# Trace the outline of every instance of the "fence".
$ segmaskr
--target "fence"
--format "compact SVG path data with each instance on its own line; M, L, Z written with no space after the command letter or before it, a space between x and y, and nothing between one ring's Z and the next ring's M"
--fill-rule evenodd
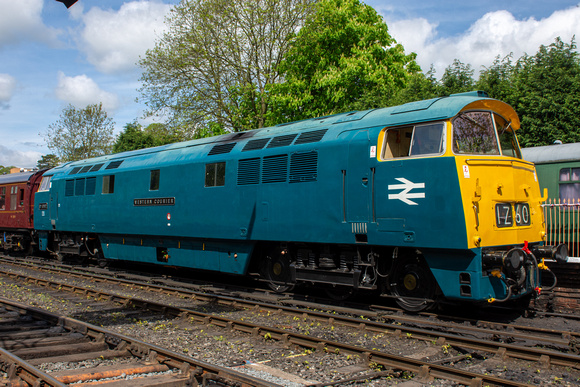
M562 243L568 244L569 254L570 257L580 257L580 199L570 201L555 199L550 199L543 204L546 228L547 245L556 245Z

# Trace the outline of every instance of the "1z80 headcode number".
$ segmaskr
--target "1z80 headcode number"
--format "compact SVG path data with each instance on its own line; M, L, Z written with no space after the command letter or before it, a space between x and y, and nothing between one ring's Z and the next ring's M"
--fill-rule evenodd
M513 205L510 203L498 203L495 208L496 218L496 225L501 228L506 227L510 227L514 225L514 217L515 219L515 226L525 226L530 225L531 220L530 215L529 204L525 203L514 203Z

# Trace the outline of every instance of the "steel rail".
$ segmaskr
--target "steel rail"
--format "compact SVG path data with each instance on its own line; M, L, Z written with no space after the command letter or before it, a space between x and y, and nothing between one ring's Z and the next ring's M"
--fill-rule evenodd
M70 332L78 332L96 341L103 341L111 346L123 347L134 356L148 359L172 368L181 370L189 381L184 384L182 380L174 385L182 385L204 381L211 381L215 385L227 386L236 385L243 387L257 387L282 386L255 378L246 374L224 367L213 365L203 361L178 354L155 345L71 318L58 315L38 308L32 307L0 297L0 303L6 310L13 311L29 316L36 320L47 321L55 326L59 326ZM19 379L31 386L53 386L57 387L66 386L62 382L35 367L28 362L0 348L0 363L8 370L8 374L12 379L12 385L17 386Z
M91 273L84 273L58 267L48 267L47 271L66 274L74 277L85 278L106 283L117 284L128 286L139 286L149 291L176 296L186 296L193 299L228 305L235 303L240 307L254 307L256 304L265 309L286 311L292 314L298 313L295 309L282 306L281 304L286 304L308 308L320 308L320 304L312 302L278 299L276 304L271 304L261 301L244 299L213 293L209 293L187 289L180 289L168 286L112 277ZM466 334L472 333L481 335L492 334L508 340L517 339L527 341L533 340L545 345L560 347L564 350L577 351L580 343L580 332L564 331L479 320L467 320L463 317L461 323L470 322L473 326L462 326L456 328ZM367 311L358 309L339 307L336 311L346 314L361 315L367 318L381 318L398 324L403 323L417 325L428 325L441 328L441 323L431 319L427 320L405 315L387 315L378 311ZM441 320L450 321L458 319L449 316L441 316L430 314L422 314ZM37 269L34 265L24 262L14 262L8 259L9 263ZM309 312L313 315L319 316L321 320L326 319L329 314Z
M362 326L369 331L380 332L396 332L426 341L437 341L451 345L500 354L504 357L511 357L529 361L548 362L555 365L577 367L578 360L571 355L545 349L522 346L512 343L504 343L497 341L502 336L504 341L516 339L533 342L547 346L560 348L564 351L575 351L580 340L580 333L504 324L482 321L477 322L478 326L461 326L456 328L456 333L440 332L441 322L422 319L401 315L388 317L392 324L343 316L332 315L328 313L272 304L254 300L246 300L234 297L173 288L165 286L83 273L79 273L59 268L49 270L74 276L109 283L140 287L146 290L173 296L187 297L192 299L243 308L250 308L259 307L266 310L286 313L292 316L306 317L312 320L325 322L332 318L334 324L358 328ZM71 291L88 296L86 289L75 290L73 286L55 282L54 288L64 288L71 287ZM464 335L496 336L493 341L468 337ZM414 325L431 326L431 330L405 326L401 323ZM16 276L18 274L3 271L8 275ZM302 303L306 307L315 305L311 303ZM361 313L350 309L349 313ZM38 278L34 281L46 281ZM379 318L379 313L374 315Z
M127 307L140 308L164 314L169 317L180 318L203 324L210 324L227 329L279 340L286 345L293 344L308 348L312 348L328 352L358 354L368 361L383 365L416 373L421 377L426 378L433 377L446 379L468 384L479 383L508 386L521 386L525 384L487 375L480 374L432 363L350 345L271 327L214 315L193 310L114 294L107 292L31 277L30 282L55 289L67 291L101 300L119 303ZM508 354L528 360L540 361L544 364L554 364L579 367L580 363L580 357L575 355L566 355L548 351L543 352L539 355L530 355L527 347L512 350ZM491 348L485 345L479 340L477 348L483 348L500 356L506 356L508 352L502 349L507 344ZM356 323L355 327L367 329L372 326L371 322L362 324L360 320L353 319ZM380 328L376 332L400 334L401 330ZM332 325L337 321L335 317L326 317L327 322ZM20 274L13 274L15 278L26 279L27 277ZM305 312L301 310L301 316L310 317ZM461 341L461 345L465 346L467 342ZM420 331L415 332L419 335Z

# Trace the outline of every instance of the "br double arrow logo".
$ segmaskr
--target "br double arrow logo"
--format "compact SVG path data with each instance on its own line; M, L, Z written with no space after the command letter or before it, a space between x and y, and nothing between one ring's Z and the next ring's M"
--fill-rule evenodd
M425 192L419 192L411 193L410 191L414 189L425 189L425 183L414 183L404 178L394 178L398 181L403 184L396 184L388 185L388 190L401 190L401 192L394 194L389 194L388 197L389 200L394 199L400 200L409 205L417 205L417 203L409 199L425 198Z

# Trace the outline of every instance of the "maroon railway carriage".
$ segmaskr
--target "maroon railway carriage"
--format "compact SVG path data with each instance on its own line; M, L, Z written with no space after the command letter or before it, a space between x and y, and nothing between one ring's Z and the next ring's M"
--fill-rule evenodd
M42 176L45 170L41 171L0 175L0 251L18 251L26 253L30 252L34 246L33 211L34 213L34 195L39 187Z

